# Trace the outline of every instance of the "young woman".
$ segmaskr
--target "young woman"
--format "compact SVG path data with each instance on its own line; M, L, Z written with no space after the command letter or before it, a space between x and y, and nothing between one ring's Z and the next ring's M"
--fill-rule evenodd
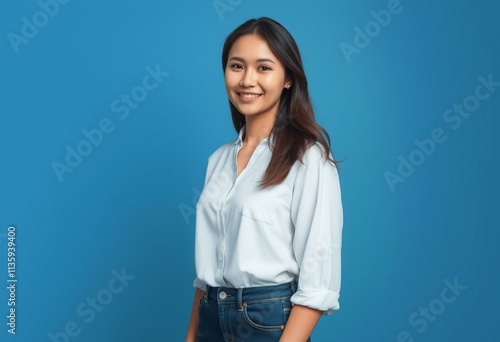
M237 140L223 145L212 154L208 161L204 188L197 205L195 249L196 277L193 284L196 289L186 341L210 342L223 341L262 341L301 342L310 341L310 335L322 314L330 314L339 308L341 240L343 219L340 190L336 164L331 155L328 133L316 123L301 59L296 43L288 31L276 21L264 17L245 22L227 37L222 51L222 63L233 122L239 136Z

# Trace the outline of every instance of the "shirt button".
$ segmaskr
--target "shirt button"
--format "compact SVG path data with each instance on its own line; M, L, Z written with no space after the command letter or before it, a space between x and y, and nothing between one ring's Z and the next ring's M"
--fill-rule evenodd
M225 292L223 291L222 290L219 294L219 298L221 299L225 299L227 296Z

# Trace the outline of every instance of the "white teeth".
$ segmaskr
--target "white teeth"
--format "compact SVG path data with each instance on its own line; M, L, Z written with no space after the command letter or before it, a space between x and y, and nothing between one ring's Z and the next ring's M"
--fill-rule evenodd
M240 96L247 98L254 98L259 96L261 95L255 94L240 94Z

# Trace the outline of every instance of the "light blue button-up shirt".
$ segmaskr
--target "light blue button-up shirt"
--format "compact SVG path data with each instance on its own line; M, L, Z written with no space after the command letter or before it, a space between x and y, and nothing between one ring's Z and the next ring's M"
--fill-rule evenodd
M209 157L204 187L196 207L195 261L197 275L192 285L205 291L205 284L215 287L224 286L239 288L282 284L297 279L298 283L297 291L291 298L291 302L324 311L327 315L338 309L341 278L341 244L343 219L339 179L336 167L325 159L319 144L310 147L303 156L302 162L296 161L285 180L280 184L262 190L259 186L272 155L268 138L263 139L252 154L245 169L237 176L237 153L242 146L243 126L236 141L221 146Z

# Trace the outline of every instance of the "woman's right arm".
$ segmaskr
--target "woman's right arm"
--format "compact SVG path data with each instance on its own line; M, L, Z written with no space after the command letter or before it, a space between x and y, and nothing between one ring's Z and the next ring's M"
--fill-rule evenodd
M196 342L196 337L198 330L198 324L199 320L198 313L198 306L202 296L204 295L204 291L201 291L203 290L197 288L194 297L191 314L190 320L186 337L185 342Z

